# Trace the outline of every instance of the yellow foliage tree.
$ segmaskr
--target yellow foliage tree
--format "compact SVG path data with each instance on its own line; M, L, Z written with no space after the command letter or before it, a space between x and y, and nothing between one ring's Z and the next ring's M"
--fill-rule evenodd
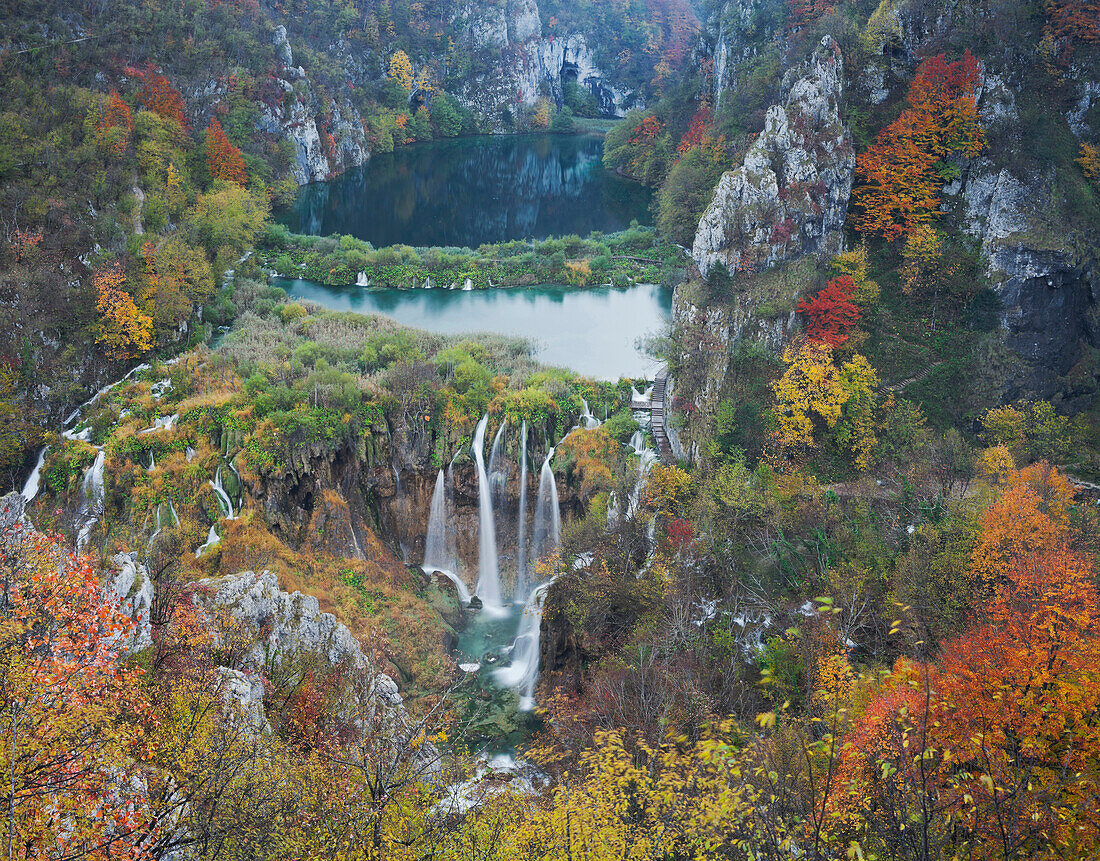
M876 442L873 419L874 399L872 389L878 384L877 376L865 358L857 354L839 369L835 366L830 345L821 342L807 341L784 350L783 361L788 367L782 377L771 384L777 399L777 422L776 437L780 447L788 453L815 446L815 421L830 430L836 428L837 441L856 455L856 466L863 470L870 466L872 448Z
M152 349L153 320L137 308L131 296L122 287L125 277L120 266L116 262L98 270L93 274L93 285L96 295L96 305L99 316L99 329L96 339L105 349L109 357L116 360L131 358Z
M853 302L863 308L867 308L877 304L880 294L880 288L878 284L869 278L869 264L866 240L850 251L839 254L830 263L831 268L840 275L848 275L852 280L855 288L851 297Z
M389 64L389 76L396 81L406 90L411 90L414 79L412 65L408 55L402 50L398 50L391 56Z
M532 117L532 126L539 129L545 129L549 126L550 120L550 105L548 99L544 98L540 98L536 104L535 112Z

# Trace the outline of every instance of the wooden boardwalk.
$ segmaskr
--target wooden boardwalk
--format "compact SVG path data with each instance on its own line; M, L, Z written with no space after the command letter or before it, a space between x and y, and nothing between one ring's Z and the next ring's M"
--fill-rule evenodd
M661 462L666 464L675 462L667 431L666 420L667 416L666 403L667 379L667 369L663 368L655 376L650 399L643 401L632 400L631 407L633 411L649 411L651 419L651 431L657 447L657 452Z

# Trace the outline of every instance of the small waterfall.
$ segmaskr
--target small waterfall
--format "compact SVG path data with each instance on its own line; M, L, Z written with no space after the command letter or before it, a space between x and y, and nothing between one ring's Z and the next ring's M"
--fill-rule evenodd
M582 398L582 411L579 420L580 426L584 429L591 430L599 427L603 423L592 414L586 399Z
M169 498L167 503L168 507L173 519L174 525L178 527L180 523L178 516L174 507L173 501Z
M527 426L524 420L521 431L520 474L520 491L517 532L517 575L515 593L515 601L520 602L524 600L527 594L528 585L527 562L527 484L528 474L527 451Z
M658 458L656 451L646 446L644 436L641 431L637 431L632 435L629 445L639 457L638 474L634 487L628 500L627 511L627 516L633 516L637 513L642 491L651 468Z
M489 416L485 414L477 426L472 446L478 477L479 503L479 575L476 592L486 610L490 613L500 614L502 610L495 531L493 519L491 491L484 461L484 440Z
M147 541L147 547L151 547L156 539L162 531L162 517L161 510L162 506L158 504L155 510L155 529Z
M556 449L550 448L540 471L539 488L535 514L532 559L541 560L556 552L560 545L560 508L555 476L550 464Z
M234 511L232 502L222 483L221 474L221 466L216 469L215 479L209 482L217 497L226 519L231 520L235 519Z
M151 472L155 471L156 466L155 462L155 458L154 454L152 450L150 450L150 464L147 468L147 472Z
M537 681L539 667L541 624L546 597L553 579L534 588L527 600L525 608L521 616L511 655L511 664L493 672L494 680L502 686L516 690L520 694L519 711L529 711L534 705L534 689Z
M218 544L220 541L220 537L217 532L215 525L211 525L206 542L197 548L195 554L196 558L201 557L204 552Z
M104 485L105 451L99 450L93 463L85 473L82 484L82 514L84 518L78 531L77 540L77 552L81 551L90 538L91 531L97 522L104 509Z
M48 448L48 446L41 449L38 455L36 463L31 473L28 477L21 492L23 498L25 503L29 503L35 499L38 493L40 486L41 473Z

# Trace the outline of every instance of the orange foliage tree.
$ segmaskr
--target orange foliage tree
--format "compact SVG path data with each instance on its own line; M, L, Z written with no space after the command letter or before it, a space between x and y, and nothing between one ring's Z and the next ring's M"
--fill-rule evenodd
M156 113L164 118L178 123L182 131L188 131L188 123L186 119L184 101L179 91L175 89L164 75L150 68L144 73L143 86L138 97L139 102L147 109Z
M861 312L851 299L856 288L851 276L843 275L829 280L826 287L811 297L801 301L796 310L806 317L806 335L809 340L826 343L835 349L848 340L848 331L860 320Z
M227 136L219 121L215 117L206 131L206 149L208 169L212 180L222 180L244 186L247 182L247 174L241 151L229 141Z
M5 719L0 722L0 762L5 790L4 821L8 844L19 858L145 858L142 846L151 834L140 775L142 723L152 719L141 687L141 670L126 663L124 652L133 624L112 593L107 593L87 559L69 554L60 539L24 532L17 526L0 539L0 564L4 585L4 611L0 619L0 671Z
M1068 58L1076 46L1083 44L1100 44L1100 0L1046 0L1045 4L1047 15L1049 32L1057 45L1061 46L1064 57Z
M968 51L960 61L948 62L942 54L921 63L907 94L908 106L900 117L880 132L875 141L857 160L857 172L861 181L852 194L856 207L855 224L860 231L895 238L906 235L935 216L939 207L939 191L950 172L949 162L956 157L971 157L981 151L984 138L978 119L975 92L979 70L977 61Z
M113 359L127 359L148 351L152 345L152 319L137 308L131 296L123 287L125 276L120 266L115 262L98 270L93 275L93 285L96 296L96 307L100 316L97 342L103 345L109 357Z
M959 858L1095 858L1100 847L1100 726L1100 604L1093 561L1072 549L1068 482L1051 467L1043 463L1011 475L1004 496L986 511L971 566L973 579L987 588L969 629L942 645L937 664L899 663L884 689L856 721L842 770L850 790L838 807L837 826L859 830L855 812L865 815L878 836L901 845L916 839L916 849L951 845ZM936 852L911 857L939 857Z
M100 118L95 128L96 143L101 149L116 157L123 156L129 146L133 128L132 115L129 107L121 98L117 92L112 92L101 113Z

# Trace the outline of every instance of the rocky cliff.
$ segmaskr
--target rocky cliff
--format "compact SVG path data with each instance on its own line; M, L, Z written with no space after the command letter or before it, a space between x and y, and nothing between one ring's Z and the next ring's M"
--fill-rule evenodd
M511 0L505 6L487 9L467 3L457 15L469 49L476 52L490 51L502 57L493 66L466 81L459 95L462 102L486 122L493 131L510 130L512 113L517 106L533 107L541 97L551 98L560 107L564 102L564 88L572 82L592 93L603 114L621 118L629 108L645 106L640 93L612 82L609 76L597 66L586 35L581 33L543 36L540 14L535 0Z
M850 133L838 113L844 89L844 69L839 47L831 37L826 37L809 60L789 70L783 77L784 102L768 108L764 128L748 150L740 167L722 175L711 202L701 218L692 249L693 258L704 277L718 265L733 271L758 271L809 253L828 257L840 251L855 162Z

